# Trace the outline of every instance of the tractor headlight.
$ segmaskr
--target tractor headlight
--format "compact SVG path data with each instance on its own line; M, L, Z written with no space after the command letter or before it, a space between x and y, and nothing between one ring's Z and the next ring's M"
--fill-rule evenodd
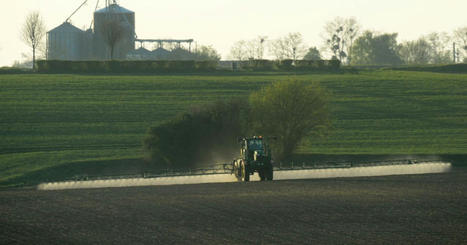
M254 161L258 161L260 156L260 153L258 151L254 151Z

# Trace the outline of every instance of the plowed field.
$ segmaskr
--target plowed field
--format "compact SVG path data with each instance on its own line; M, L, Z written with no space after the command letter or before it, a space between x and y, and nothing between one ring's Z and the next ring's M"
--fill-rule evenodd
M52 191L40 191L29 189L13 189L0 191L0 243L49 244L53 243L106 244L246 244L252 243L279 244L327 243L340 244L358 243L365 244L467 244L467 169L458 168L449 173L439 174L336 179L208 184L148 187Z

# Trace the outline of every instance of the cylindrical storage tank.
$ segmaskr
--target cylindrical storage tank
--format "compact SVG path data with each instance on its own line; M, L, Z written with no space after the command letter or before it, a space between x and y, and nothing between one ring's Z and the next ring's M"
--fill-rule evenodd
M112 4L105 8L94 12L94 26L95 38L94 42L95 48L94 53L101 59L126 59L126 57L129 52L134 50L135 44L135 13L116 4Z
M47 59L52 60L81 60L81 43L82 37L84 32L78 28L67 22L53 29L47 33Z

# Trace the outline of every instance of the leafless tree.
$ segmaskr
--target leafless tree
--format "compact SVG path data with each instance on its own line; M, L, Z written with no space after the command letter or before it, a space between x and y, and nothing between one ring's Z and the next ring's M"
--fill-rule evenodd
M458 46L460 51L462 51L458 53L461 54L461 52L464 56L464 60L467 60L467 26L465 27L459 28L454 31L453 34L453 38L455 42L456 42Z
M108 17L105 21L103 21L100 28L99 29L101 34L104 41L108 46L110 55L109 55L111 60L115 59L114 58L114 52L116 47L119 42L128 32L128 27L125 26L121 21L116 18L112 18Z
M267 40L267 36L258 36L257 38L250 40L241 40L236 42L232 47L230 52L230 56L233 58L237 60L256 59L263 59L264 55L264 47Z
M450 36L446 33L444 32L437 33L439 32L433 32L429 34L422 37L424 39L431 45L432 49L432 59L430 63L435 64L444 64L452 62L452 40Z
M349 64L351 60L351 56L350 56L354 40L356 39L358 35L360 30L360 26L357 21L354 17L346 18L337 17L332 21L327 23L324 28L325 34L324 32L325 45L332 53L335 58L340 60L341 62Z
M258 36L257 38L253 40L254 46L256 50L257 59L263 59L264 55L264 47L267 40L267 36Z
M428 41L423 38L413 41L409 41L402 44L399 51L400 56L404 63L410 65L420 65L429 64L432 59L432 47Z
M28 46L32 48L33 54L33 58L32 63L33 69L35 69L36 49L42 45L42 41L46 32L46 28L44 23L39 13L40 12L35 11L30 13L26 18L26 20L21 30L21 38Z
M307 51L304 45L302 35L298 33L290 33L286 36L272 41L270 44L270 51L278 60L291 59L295 60L303 57Z
M247 42L243 40L241 40L236 42L235 42L230 51L230 57L231 57L236 60L244 60L249 58L247 52Z

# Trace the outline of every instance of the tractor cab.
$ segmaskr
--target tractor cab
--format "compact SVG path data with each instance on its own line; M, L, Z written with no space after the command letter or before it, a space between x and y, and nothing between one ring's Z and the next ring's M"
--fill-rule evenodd
M247 160L254 159L256 154L257 155L264 156L269 155L268 148L266 144L261 136L257 137L258 136L255 136L251 138L244 138L242 144L242 146L241 155L247 159Z

